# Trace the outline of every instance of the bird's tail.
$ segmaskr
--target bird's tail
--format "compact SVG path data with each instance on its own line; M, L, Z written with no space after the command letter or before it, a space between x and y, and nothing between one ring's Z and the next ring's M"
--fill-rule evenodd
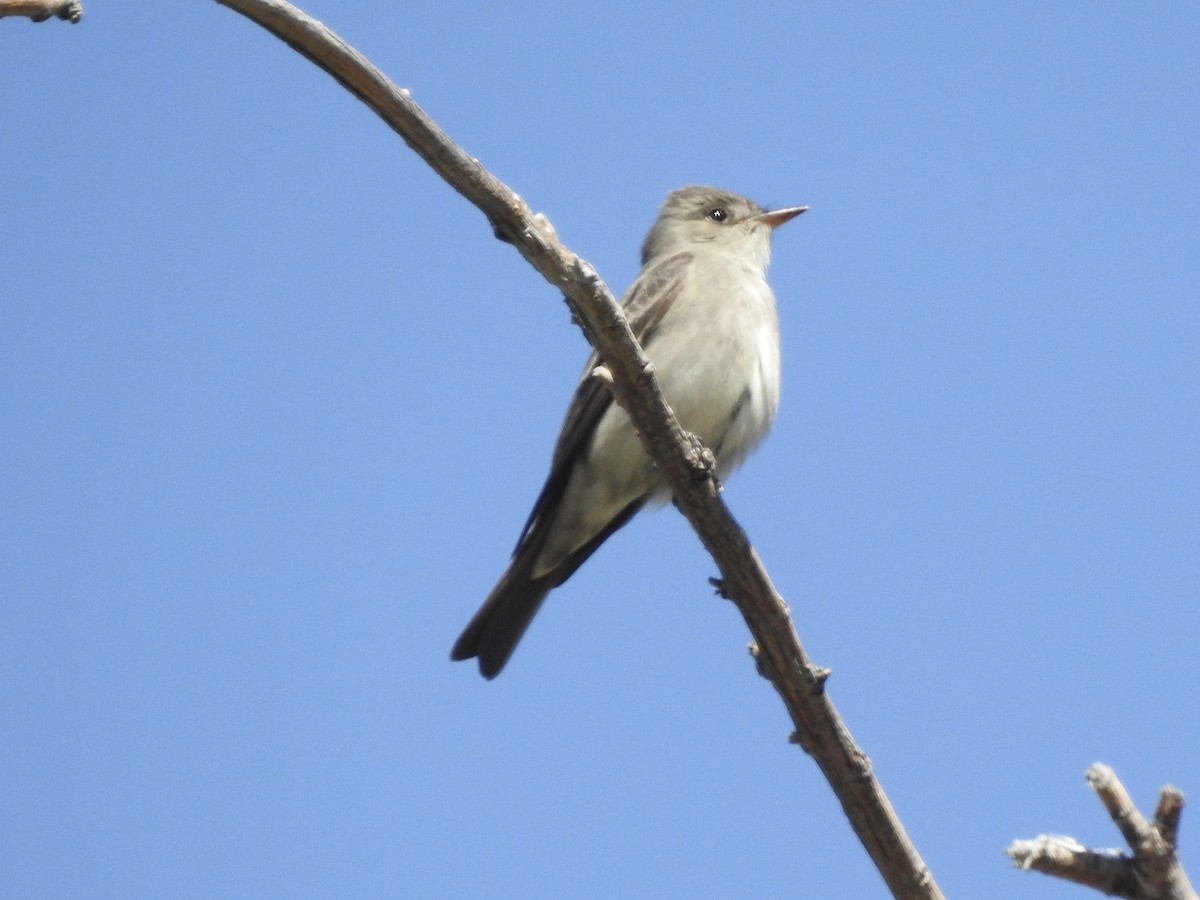
M478 657L480 670L485 678L492 679L502 670L548 593L568 579L610 535L624 525L647 501L643 495L632 501L585 543L555 563L551 569L538 576L532 574L550 532L543 519L531 516L532 527L527 526L507 570L460 636L452 649L451 659L457 661Z
M480 671L486 679L492 679L502 670L548 593L557 583L552 574L534 578L531 573L534 554L518 552L505 573L460 636L452 649L451 658L455 661L478 657Z

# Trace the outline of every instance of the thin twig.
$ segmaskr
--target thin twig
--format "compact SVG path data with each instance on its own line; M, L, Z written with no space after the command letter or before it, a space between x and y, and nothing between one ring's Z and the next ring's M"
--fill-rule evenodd
M510 242L557 289L565 293L572 310L611 373L613 391L636 425L649 452L673 490L674 501L693 526L719 567L723 592L738 605L754 637L758 670L773 683L791 714L797 742L814 757L838 797L849 820L896 898L940 898L942 894L908 837L876 778L866 755L858 748L824 691L827 671L815 665L802 648L787 608L747 538L722 501L706 464L703 448L696 448L680 427L657 386L652 367L633 336L617 302L593 268L560 243L545 217L533 213L523 200L454 143L403 90L319 22L279 0L217 0L266 28L326 71L380 115L445 181L484 212L498 237Z

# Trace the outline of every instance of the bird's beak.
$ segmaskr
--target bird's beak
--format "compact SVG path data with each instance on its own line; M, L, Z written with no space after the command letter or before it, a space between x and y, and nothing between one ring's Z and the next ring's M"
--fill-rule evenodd
M753 220L765 224L773 229L796 217L810 208L807 206L798 206L765 212L753 217Z

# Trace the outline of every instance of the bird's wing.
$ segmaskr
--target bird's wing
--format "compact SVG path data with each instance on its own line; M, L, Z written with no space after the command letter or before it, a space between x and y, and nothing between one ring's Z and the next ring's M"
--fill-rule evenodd
M557 508L576 461L585 450L599 422L613 401L611 388L591 373L601 363L598 354L593 350L586 364L565 417L553 454L550 473L523 529L517 545L519 549L544 513ZM649 344L657 327L678 296L682 285L682 274L692 257L691 253L679 253L651 265L640 274L623 297L621 303L633 333L643 348Z

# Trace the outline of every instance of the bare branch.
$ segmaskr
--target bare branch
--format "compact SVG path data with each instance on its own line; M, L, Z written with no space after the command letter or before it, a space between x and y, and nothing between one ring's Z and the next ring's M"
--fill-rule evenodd
M1155 814L1155 824L1163 838L1171 845L1176 845L1178 829L1184 802L1183 794L1175 787L1168 785L1161 789L1159 802Z
M1095 762L1088 770L1086 776L1089 784L1098 796L1130 847L1136 851L1147 846L1157 836L1153 831L1149 822L1136 808L1128 792L1110 767Z
M76 23L82 18L83 10L81 0L0 0L0 18L8 16L25 16L36 22L42 22L52 17Z
M792 716L796 742L814 757L832 787L852 825L896 898L940 898L942 894L908 837L872 771L869 759L855 743L824 691L827 671L813 664L801 646L788 610L747 538L722 501L706 461L707 453L684 434L657 386L652 367L635 340L615 299L592 267L561 244L545 217L533 213L523 200L450 140L410 96L319 22L279 0L217 0L263 26L332 75L384 119L442 178L485 213L496 235L509 242L556 288L565 293L571 308L604 361L617 401L628 411L653 459L671 486L676 505L688 519L719 566L721 590L738 605L753 636L758 669L776 688Z
M1041 835L1034 839L1015 841L1006 851L1017 867L1040 872L1094 888L1108 895L1128 897L1130 875L1128 860L1116 850L1090 850L1070 837L1058 835Z
M1096 762L1087 772L1087 779L1133 851L1132 857L1117 850L1089 850L1070 837L1044 835L1032 840L1016 841L1005 851L1018 867L1042 872L1093 888L1110 895L1137 900L1199 900L1178 860L1176 838L1183 799L1179 790L1168 786L1162 790L1154 822L1147 820L1135 807L1127 791L1110 767Z

